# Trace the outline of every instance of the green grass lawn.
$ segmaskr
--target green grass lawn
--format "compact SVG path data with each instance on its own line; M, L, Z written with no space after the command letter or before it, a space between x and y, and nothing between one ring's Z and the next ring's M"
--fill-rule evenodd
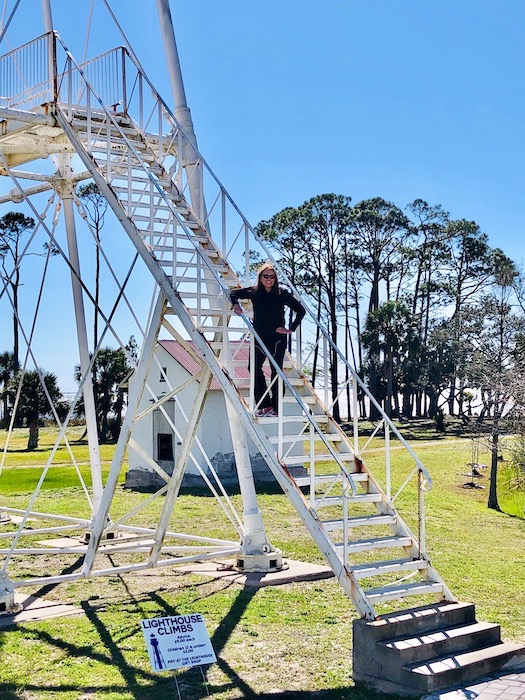
M244 698L314 700L386 700L389 696L354 687L351 675L352 621L357 615L334 579L249 590L227 580L186 574L169 568L122 575L78 580L26 591L80 607L79 615L23 624L0 631L0 700L61 700L172 699L195 700L209 696L217 700ZM473 443L469 439L417 435L412 444L433 477L433 488L427 495L427 546L432 562L458 599L475 602L479 619L501 624L504 638L525 642L525 561L524 492L515 487L516 476L505 462L501 462L499 490L501 513L487 509L488 475L479 480L484 489L467 488ZM139 624L143 618L198 611L204 616L218 660L217 664L178 671L176 688L174 673L153 674ZM258 499L270 539L289 558L322 563L322 558L285 496L268 489ZM20 449L8 452L0 479L0 504L22 507L45 466L54 431L45 429L38 452L26 453L23 435L18 435ZM83 497L76 474L68 464L68 453L61 449L43 486L41 497L58 511L66 507L84 513ZM211 498L187 493L180 496L176 509L180 523L195 530L221 528ZM144 496L118 489L112 516L140 501ZM394 484L400 483L408 469L400 451L393 449ZM78 442L75 457L88 482L87 446ZM107 472L113 447L102 446L103 471ZM162 505L159 500L143 517L156 518ZM370 464L381 441L376 438L370 449ZM69 436L72 443L81 437L81 428ZM480 454L480 461L487 463L488 454ZM239 495L231 497L240 506Z

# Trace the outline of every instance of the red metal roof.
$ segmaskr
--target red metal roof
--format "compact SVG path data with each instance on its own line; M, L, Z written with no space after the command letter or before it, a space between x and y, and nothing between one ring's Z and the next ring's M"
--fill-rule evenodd
M159 343L191 376L197 374L201 368L198 363L186 349L176 340L160 340ZM229 343L234 360L244 363L240 365L235 365L234 370L236 379L249 379L250 375L248 368L249 350L249 343L246 341L234 341ZM217 390L221 387L213 377L210 387L211 390ZM263 370L266 376L270 377L270 369L266 362ZM188 341L188 345L192 347L196 355L200 354L193 342Z

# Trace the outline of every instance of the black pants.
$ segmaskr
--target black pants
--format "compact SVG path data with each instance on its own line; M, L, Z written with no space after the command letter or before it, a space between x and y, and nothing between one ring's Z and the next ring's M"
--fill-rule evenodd
M277 372L270 362L272 386L269 394L264 395L267 390L267 383L263 371L263 364L267 357L266 353L256 341L255 346L254 381L254 394L256 409L271 407L277 412L278 408L278 378L276 379ZM280 369L282 367L287 344L287 335L275 334L268 338L261 337L268 349L269 353L275 360Z

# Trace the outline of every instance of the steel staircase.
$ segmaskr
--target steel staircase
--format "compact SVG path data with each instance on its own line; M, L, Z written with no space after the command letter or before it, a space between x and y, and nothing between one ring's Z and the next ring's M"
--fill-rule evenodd
M290 354L278 379L287 388L279 418L255 419L249 397L251 387L235 378L235 367L242 348L246 355L254 333L247 310L245 320L251 332L231 314L227 291L241 283L224 249L213 238L210 214L197 215L189 202L191 167L184 172L181 164L185 150L191 149L172 114L124 49L118 49L127 63L126 80L129 85L131 73L137 92L147 90L153 97L148 119L143 109L133 112L129 89L127 99L102 100L91 81L96 72L94 63L78 68L69 57L59 80L57 98L49 107L58 125L75 149L168 301L168 312L181 337L190 339L240 416L244 427L259 448L279 484L283 488L344 589L363 618L374 619L377 615L376 606L389 601L406 599L418 603L427 599L454 601L454 597L430 563L423 544L403 520L390 495L375 479L357 447L357 435L350 439L331 416L330 408L312 385L302 365ZM418 481L418 505L428 474L417 461L413 473ZM198 177L200 168L207 167L199 155L192 172ZM358 379L347 363L356 396ZM381 428L396 431L384 415ZM120 111L113 111L104 105L121 102ZM227 199L227 194L219 183L218 197ZM307 475L293 477L299 466ZM326 341L324 330L315 330Z
M283 384L278 417L256 418L251 379L243 378L237 368L246 366L256 336L248 307L242 320L231 313L228 291L249 281L252 249L272 260L271 250L259 239L128 51L122 47L78 66L57 35L50 33L0 59L0 83L10 88L0 99L0 174L24 163L57 154L80 158L86 170L77 181L90 176L98 186L155 283L158 296L153 318L143 340L152 355L161 325L190 352L200 366L197 404L202 405L212 376L288 498L361 617L353 622L353 678L389 691L409 692L414 695L500 669L515 668L525 657L524 645L502 643L499 627L476 622L473 605L458 603L430 562L425 545L424 493L431 483L428 472L365 387L350 364L310 313L295 336L276 381ZM90 529L82 571L32 580L31 584L127 571L240 553L238 542L196 537L206 543L196 555L193 547L162 546L167 537L189 537L167 530L183 474L159 473L167 483L155 495L166 497L156 529L125 525L127 516L113 523L108 513L137 411L139 387L133 393L99 509L93 520L58 516L58 526L39 529L24 526L26 516L44 516L28 507L11 546L2 551L10 560L19 537ZM64 169L63 182L60 169L31 192L62 188L62 198L74 199L73 180L66 171L68 161L58 161ZM357 402L363 397L382 414L371 434L362 433ZM99 554L144 554L146 559L99 569L93 563ZM7 574L6 563L0 573L0 609L14 606L14 583ZM349 434L332 418L335 402L346 402L351 424ZM55 549L20 549L26 553L70 553L78 560L79 547L50 544ZM390 440L393 435L404 452L403 467L392 467ZM337 386L330 385L329 361L337 360ZM201 416L195 409L187 420L189 434ZM137 373L145 385L148 366L139 362ZM190 448L185 445L178 471L184 470ZM128 539L109 538L120 528ZM11 200L19 202L21 186ZM374 439L383 446L377 455ZM0 535L10 541L13 532ZM242 535L240 519L235 530Z

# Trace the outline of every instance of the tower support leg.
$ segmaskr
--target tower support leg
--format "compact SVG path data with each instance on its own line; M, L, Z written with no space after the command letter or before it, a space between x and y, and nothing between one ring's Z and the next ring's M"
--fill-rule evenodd
M93 517L97 512L100 506L102 495L102 481L95 402L94 397L86 323L76 231L73 207L73 185L70 177L71 173L70 160L69 156L56 157L59 164L56 188L62 200L63 204L70 265L78 342L81 375L84 379L83 393L93 493Z
M254 572L262 572L277 571L283 569L282 551L274 547L268 539L265 530L262 515L257 503L255 486L247 441L247 436L237 413L227 399L226 404L232 439L240 490L243 503L243 518L245 531L242 543L242 551L237 558L236 567L239 571Z
M14 595L14 586L6 571L0 571L0 614L12 614L19 611L20 607L19 605L15 604Z

